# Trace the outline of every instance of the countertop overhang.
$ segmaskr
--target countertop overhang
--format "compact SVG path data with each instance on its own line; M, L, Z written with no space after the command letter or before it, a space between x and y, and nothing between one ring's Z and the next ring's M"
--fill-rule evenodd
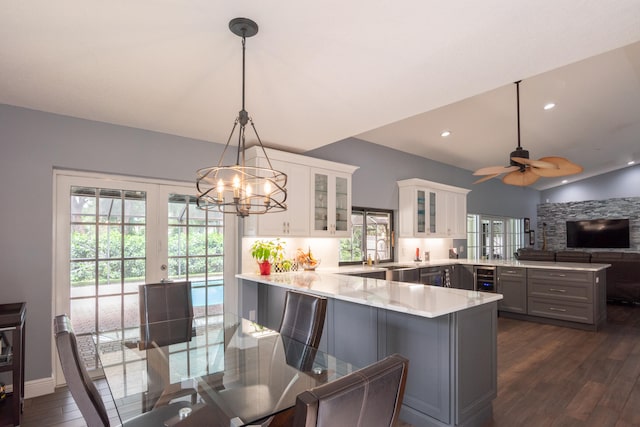
M457 289L368 278L325 272L305 272L274 273L268 276L256 274L236 274L237 278L254 282L307 292L335 299L429 318L433 318L453 313L473 307L497 301L503 298L502 294Z

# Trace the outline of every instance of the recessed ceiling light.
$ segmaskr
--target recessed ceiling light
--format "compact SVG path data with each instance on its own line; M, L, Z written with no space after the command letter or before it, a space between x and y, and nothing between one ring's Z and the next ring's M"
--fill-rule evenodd
M545 109L543 110L549 110L554 108L556 104L554 103L548 103L546 104L545 104L543 108Z
M442 132L441 135L442 137L446 137L452 134L451 133L449 130L446 130Z
M564 184L568 183L568 180L564 179L566 180L562 180L562 184Z
M635 164L635 161L630 161L626 164L631 165Z

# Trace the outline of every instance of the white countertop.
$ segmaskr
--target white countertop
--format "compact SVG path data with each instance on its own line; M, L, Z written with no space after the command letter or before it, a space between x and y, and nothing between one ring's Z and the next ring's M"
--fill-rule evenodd
M583 271L599 271L607 268L611 266L610 264L586 263L562 262L534 261L502 260L457 259L440 259L426 262L396 262L370 266L366 265L355 265L323 270L328 272L343 273L347 274L352 273L372 271L384 271L384 265L405 265L408 267L423 267L453 265L472 265L491 266L510 267L533 268Z
M263 276L256 274L237 274L238 278L285 288L302 290L319 295L350 302L382 308L429 318L433 318L503 299L501 294L456 289L366 278L322 272L304 272L275 273L268 276Z

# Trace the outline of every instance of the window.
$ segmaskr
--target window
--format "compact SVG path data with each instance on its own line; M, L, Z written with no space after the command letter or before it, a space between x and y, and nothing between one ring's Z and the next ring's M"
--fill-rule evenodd
M513 258L513 254L518 249L525 246L523 222L520 218L499 217L469 214L467 217L467 235L468 257L478 259L509 259Z
M370 256L372 260L385 261L393 261L393 246L392 242L393 230L393 212L389 210L353 207L351 215L352 232L350 238L345 238L340 240L339 264L352 264L364 262Z

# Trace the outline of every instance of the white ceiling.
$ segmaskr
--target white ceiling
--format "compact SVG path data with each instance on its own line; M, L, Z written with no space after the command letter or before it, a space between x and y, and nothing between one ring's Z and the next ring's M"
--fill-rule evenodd
M508 163L508 153L517 146L514 81L521 79L522 146L535 158L552 155L565 156L586 168L576 179L625 166L628 159L640 160L640 0L599 0L565 1L486 0L482 2L439 0L368 0L305 2L290 0L181 0L98 1L92 0L0 0L0 103L216 142L225 142L240 105L241 40L227 29L229 20L239 16L251 18L261 26L258 35L247 40L247 107L265 145L302 152L353 136L468 169ZM537 189L557 185L558 180L540 179ZM549 99L557 103L555 110L543 111L541 107ZM454 133L444 141L439 135L445 127Z

